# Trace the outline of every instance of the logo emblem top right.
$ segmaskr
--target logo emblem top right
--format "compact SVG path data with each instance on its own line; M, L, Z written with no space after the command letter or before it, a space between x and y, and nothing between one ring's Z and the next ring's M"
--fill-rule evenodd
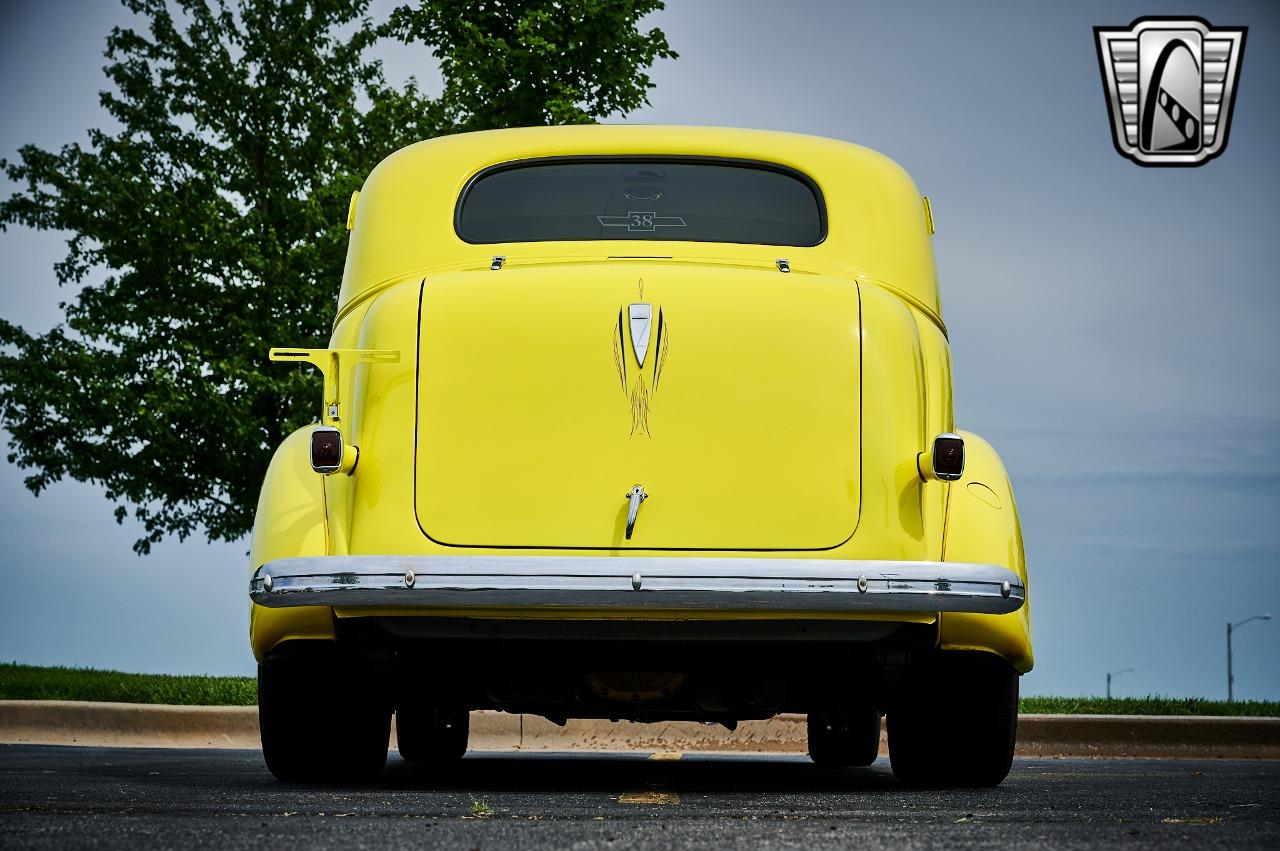
M1199 166L1225 151L1244 47L1247 27L1213 27L1201 18L1146 18L1137 19L1127 28L1095 27L1098 57L1109 108L1114 141L1119 153L1143 166Z

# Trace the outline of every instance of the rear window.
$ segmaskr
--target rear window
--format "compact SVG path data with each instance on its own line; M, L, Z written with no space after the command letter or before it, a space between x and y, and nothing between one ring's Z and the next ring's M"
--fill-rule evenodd
M786 168L752 163L613 159L608 160L540 162L500 167L482 173L465 189L456 214L456 231L465 242L484 243L579 240L692 241L797 246L815 246L825 237L825 214L820 194L810 179Z

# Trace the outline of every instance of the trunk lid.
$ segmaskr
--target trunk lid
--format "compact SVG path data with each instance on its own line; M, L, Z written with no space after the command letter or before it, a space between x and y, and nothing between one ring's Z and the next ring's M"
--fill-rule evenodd
M857 524L860 486L860 339L858 290L852 281L772 269L618 261L449 273L426 280L420 307L415 511L424 533L439 543L461 546L575 549L798 550L832 548L849 538ZM630 541L625 538L629 491L638 483L647 491Z

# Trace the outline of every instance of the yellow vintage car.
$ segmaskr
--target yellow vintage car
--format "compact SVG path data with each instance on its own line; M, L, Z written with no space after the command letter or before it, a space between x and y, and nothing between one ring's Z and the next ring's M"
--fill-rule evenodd
M950 355L931 247L932 211L907 174L887 157L846 142L786 133L661 126L574 126L470 133L413 144L382 161L350 201L349 247L329 349L272 348L271 359L318 367L325 379L318 423L291 434L275 452L260 495L251 549L251 645L258 660L262 742L268 768L281 780L370 779L385 767L392 713L405 760L448 762L466 751L469 711L488 709L566 719L693 720L727 725L786 712L808 714L809 753L819 765L869 765L876 757L882 717L886 716L892 769L905 783L994 786L1009 772L1016 730L1018 677L1033 666L1022 535L1006 470L986 441L954 427Z

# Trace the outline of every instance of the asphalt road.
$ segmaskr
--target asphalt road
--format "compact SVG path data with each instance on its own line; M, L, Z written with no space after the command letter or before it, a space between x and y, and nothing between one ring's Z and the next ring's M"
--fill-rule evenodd
M507 754L473 755L446 772L409 765L393 757L379 785L361 788L285 786L270 778L257 751L117 749L0 745L0 847L239 847L342 847L553 848L905 847L920 846L975 847L1044 845L1058 847L1280 847L1280 762L1018 759L1008 780L995 790L919 791L899 786L884 759L866 769L823 770L798 757L738 757L695 755Z

